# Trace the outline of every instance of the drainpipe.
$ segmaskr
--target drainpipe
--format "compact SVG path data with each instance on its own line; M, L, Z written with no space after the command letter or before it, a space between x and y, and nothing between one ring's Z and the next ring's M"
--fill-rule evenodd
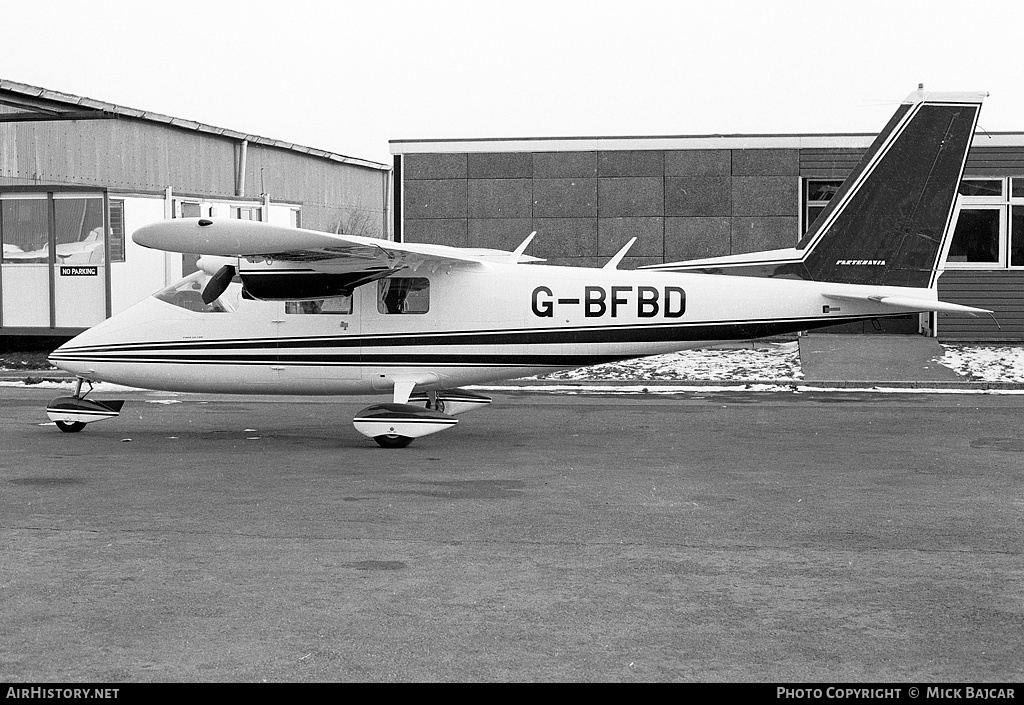
M176 274L180 274L180 270L176 271L175 264L171 259L177 256L169 252L164 252L165 278L164 286L168 286L179 278ZM175 216L174 212L173 191L172 185L165 188L164 205L164 220L170 220ZM180 256L176 257L180 262Z
M390 190L392 175L392 170L382 171L383 177L383 239L390 241L394 239L391 231L390 216Z
M245 184L246 164L248 140L244 139L239 143L238 152L236 179L236 196L240 197L245 195Z

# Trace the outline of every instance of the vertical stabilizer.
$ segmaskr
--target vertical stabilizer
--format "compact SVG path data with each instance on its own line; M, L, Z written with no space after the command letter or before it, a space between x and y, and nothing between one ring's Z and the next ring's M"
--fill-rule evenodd
M954 205L980 110L983 94L950 93L938 94L917 91L904 102L797 248L808 251L804 263L811 280L911 287L934 287L945 238L951 236Z
M934 288L947 238L952 237L952 222L957 193L985 93L943 93L916 91L903 102L796 248L656 265L653 269L751 276L792 278L816 281L923 288Z

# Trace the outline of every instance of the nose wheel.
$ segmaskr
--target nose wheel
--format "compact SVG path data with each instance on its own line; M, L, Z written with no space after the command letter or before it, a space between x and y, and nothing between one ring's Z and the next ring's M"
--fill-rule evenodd
M414 439L412 437L397 435L381 435L373 437L373 439L381 448L403 448L409 446Z
M123 405L124 400L102 401L84 398L92 391L92 382L83 378L79 378L74 395L69 397L60 397L50 402L47 407L47 415L53 421L60 431L67 433L76 433L85 428L86 424L101 420L118 416ZM89 389L83 393L82 389L83 383L88 385Z

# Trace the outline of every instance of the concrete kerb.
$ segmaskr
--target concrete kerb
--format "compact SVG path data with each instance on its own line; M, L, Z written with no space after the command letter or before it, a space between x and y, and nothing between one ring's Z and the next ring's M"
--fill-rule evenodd
M704 380L679 379L675 380L579 380L525 379L511 380L482 386L505 387L596 387L619 386L644 387L726 387L741 390L748 387L762 386L798 388L827 389L905 389L1024 390L1024 383L1015 382L969 381L877 381L855 380L804 380L787 378L783 379L750 379Z
M1024 390L1024 383L1019 382L971 381L913 381L826 380L776 379L739 379L717 380L673 379L644 380L640 379L570 380L524 378L473 386L497 388L577 387L581 389L615 386L620 387L634 387L639 389L655 387L726 387L740 391L753 387L780 387L784 388L869 390L873 389L970 390ZM0 370L0 381L13 382L23 382L28 385L44 382L67 382L74 379L74 375L60 370Z

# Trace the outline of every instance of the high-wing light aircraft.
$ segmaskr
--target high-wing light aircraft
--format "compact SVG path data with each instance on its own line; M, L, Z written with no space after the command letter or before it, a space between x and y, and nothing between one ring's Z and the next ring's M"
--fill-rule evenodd
M617 269L632 241L602 268L547 266L524 254L530 238L512 252L393 242L226 219L178 219L148 225L134 232L134 241L150 248L201 255L200 270L74 338L51 354L50 361L80 379L74 395L54 400L47 412L62 431L80 431L86 423L117 415L123 402L87 400L82 385L102 380L142 388L192 392L334 395L381 393L392 399L359 411L353 422L357 430L386 447L402 447L415 438L453 427L456 414L486 405L491 399L458 387L608 362L912 312L990 313L984 310L938 301L936 283L949 248L957 194L984 94L915 92L902 104L805 237L794 248L624 270Z

